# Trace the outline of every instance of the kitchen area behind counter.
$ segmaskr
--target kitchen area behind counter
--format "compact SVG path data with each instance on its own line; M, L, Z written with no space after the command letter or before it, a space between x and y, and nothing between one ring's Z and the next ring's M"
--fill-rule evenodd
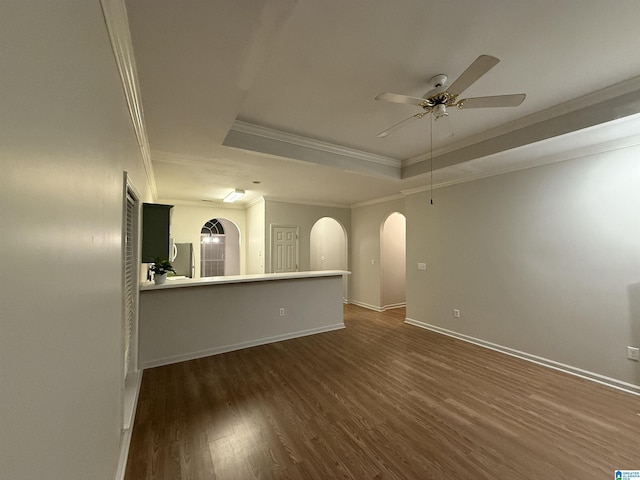
M142 368L148 368L337 329L344 328L343 309L343 278L351 272L339 270L279 273L169 280L164 284L143 283L140 288L139 307L139 360Z

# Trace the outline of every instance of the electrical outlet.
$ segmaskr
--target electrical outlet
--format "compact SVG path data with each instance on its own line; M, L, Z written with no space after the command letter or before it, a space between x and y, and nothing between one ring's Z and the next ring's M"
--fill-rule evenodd
M284 308L280 308L279 310L279 314L280 316L284 316L285 314L285 310Z
M640 348L636 347L628 346L627 349L627 358L631 360L638 361L640 361Z
M459 309L453 309L453 317L456 318L460 318L461 314Z
M419 262L418 264L417 262L417 269L422 271L426 271L427 270L427 266L426 263Z

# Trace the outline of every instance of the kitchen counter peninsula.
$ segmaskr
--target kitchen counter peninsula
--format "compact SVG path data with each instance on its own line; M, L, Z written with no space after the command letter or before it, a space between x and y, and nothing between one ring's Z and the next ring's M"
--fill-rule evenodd
M147 283L140 285L139 310L139 355L141 368L148 368L317 333L344 328L343 309L343 278L351 272L339 270L325 271L277 273L170 280L161 285Z

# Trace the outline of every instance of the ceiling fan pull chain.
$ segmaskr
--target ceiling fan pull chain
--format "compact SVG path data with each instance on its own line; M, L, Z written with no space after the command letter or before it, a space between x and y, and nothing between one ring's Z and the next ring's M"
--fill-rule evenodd
M433 120L433 116L430 116L430 173L430 204L433 205Z

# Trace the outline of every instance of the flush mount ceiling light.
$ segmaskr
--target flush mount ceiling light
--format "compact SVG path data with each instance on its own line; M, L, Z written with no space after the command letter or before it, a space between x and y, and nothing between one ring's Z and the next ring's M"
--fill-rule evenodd
M240 189L235 189L226 196L223 200L223 202L227 203L231 203L236 201L245 195L245 191Z

